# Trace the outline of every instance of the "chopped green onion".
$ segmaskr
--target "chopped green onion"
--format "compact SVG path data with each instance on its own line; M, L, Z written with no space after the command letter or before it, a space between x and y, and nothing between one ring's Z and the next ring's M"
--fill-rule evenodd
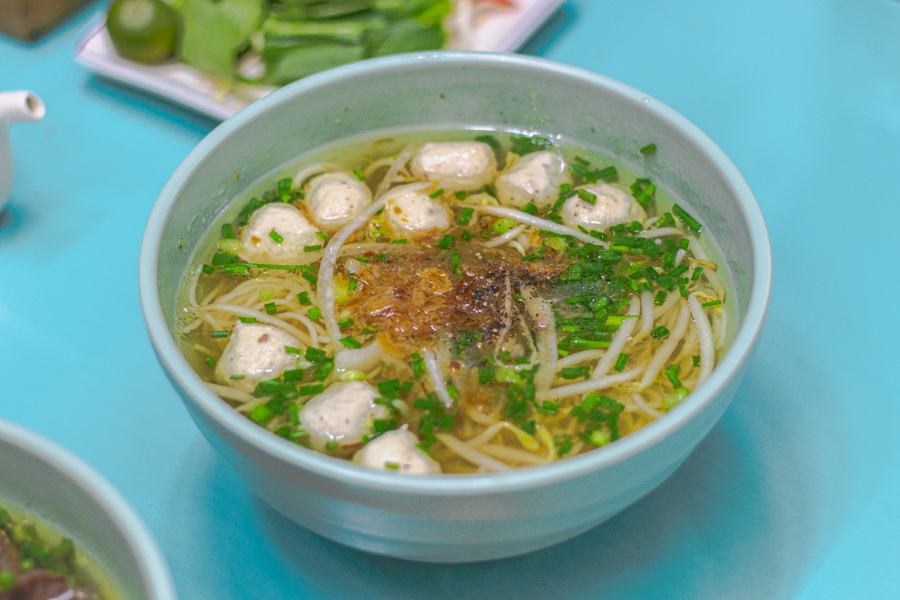
M338 322L338 326L341 330L349 328L353 326L356 322L351 318L348 317Z
M281 244L284 240L284 238L273 229L268 233L269 237L273 239L276 243Z
M324 390L324 385L320 383L306 386L301 386L299 391L301 395L312 395L322 393Z
M325 447L326 451L334 451L340 448L340 443L336 441L332 440L327 442L326 441Z
M698 367L700 366L701 356L699 355L692 355L693 366Z
M413 373L414 378L418 379L427 371L424 359L417 353L412 353L410 357L411 357L411 366Z
M455 236L449 235L444 235L441 239L437 244L437 247L443 249L448 249L452 243L456 240Z
M685 227L694 232L699 234L702 230L702 225L692 216L677 204L673 206L672 212L681 220Z
M531 202L529 202L522 207L522 211L530 215L536 215L538 211L537 206Z
M639 152L644 155L650 154L656 151L657 149L655 143L651 143L641 148Z
M594 176L598 179L602 179L607 178L613 176L617 174L617 170L613 165L604 169L594 171Z
M328 237L324 232L320 231L316 231L315 234L322 239L327 241Z
M687 298L689 294L687 289L686 284L689 280L686 278L679 278L678 283L680 294L683 298Z
M253 317L244 317L242 316L237 318L244 323L255 323L257 322L257 318Z
M397 463L388 461L384 461L384 468L390 470L399 470L401 466Z
M474 235L466 229L463 229L460 235L461 238L465 241L470 241L474 239Z
M516 226L516 222L510 219L506 218L500 218L493 223L492 228L493 231L498 234L503 234L507 232L511 229Z
M576 366L574 367L563 367L561 371L561 377L564 379L575 379L590 376L590 367L586 366Z
M467 192L463 190L455 192L455 198L459 200L465 200L467 197Z
M670 365L665 369L664 373L669 380L673 386L677 387L681 386L681 382L678 376L680 369L679 365Z
M215 358L213 357L207 357L204 361L205 364L209 366L213 366L216 362Z
M591 205L595 205L597 200L596 195L587 191L583 189L579 189L577 193L579 199Z
M489 383L494 381L496 377L496 372L494 368L479 368L479 383L484 384Z
M456 399L459 397L459 393L455 386L451 385L448 385L447 388L448 395L452 398Z
M214 267L210 265L204 264L201 268L202 272L207 275L211 275L214 271Z
M703 267L697 266L699 267L695 267L691 277L691 281L697 281L700 277L702 275Z
M591 433L589 438L589 442L595 446L600 447L604 446L610 442L610 436L601 430L596 430Z
M277 308L274 302L269 302L264 305L265 312L270 315L273 315L277 313Z
M302 381L305 372L301 369L294 369L292 370L288 370L283 373L282 376L285 382L293 382Z
M664 326L659 326L652 329L651 332L651 336L655 339L662 339L668 337L670 334L669 330Z
M354 279L351 279L348 284L348 291L356 291L358 287L358 281Z
M316 320L320 319L322 315L320 309L317 307L311 307L308 311L308 317L312 320Z
M276 187L276 191L279 196L290 193L292 186L292 178L284 178L277 181Z
M353 336L351 335L340 339L339 341L346 347L352 349L357 349L362 347L362 343Z
M260 404L250 413L250 417L255 423L262 424L275 414L275 411L266 404Z
M428 196L432 199L436 199L439 197L443 194L445 190L441 188L440 188Z
M397 428L397 423L396 419L374 419L372 427L374 432L379 433L389 431Z
M353 173L357 178L358 180L362 181L364 180L366 176L365 175L362 171L358 170L354 170Z
M396 239L392 240L392 243L395 244L407 244L408 242L408 240L404 238L402 239Z
M690 394L690 390L682 386L676 388L672 393L664 394L662 404L663 407L667 409L671 409L685 399Z
M469 224L474 212L473 208L467 207L463 207L460 211L457 221L458 224L464 226Z
M214 338L227 338L229 334L230 333L226 330L222 330L224 331L212 331L210 335Z
M323 350L317 348L311 347L307 347L305 354L305 358L311 362L316 363L320 363L324 361L327 357L327 353Z
M667 294L665 291L660 290L656 295L654 299L654 304L657 306L662 306L666 300Z
M235 239L235 235L233 229L232 223L226 223L222 225L221 230L222 236L226 239Z
M700 305L704 308L708 308L720 305L721 304L721 300L716 299L702 304Z
M318 245L314 245L304 246L304 252L312 252L317 251L322 249L322 245L320 244Z
M300 354L302 353L301 349L289 346L285 346L283 350L287 353L296 354Z
M627 363L630 355L624 353L620 353L613 367L614 371L620 372L623 370Z
M454 274L458 277L462 275L460 264L461 264L460 258L457 250L452 248L451 261L451 267Z
M317 276L312 273L308 272L303 272L300 276L312 284L315 285L317 284Z
M312 304L312 302L310 298L309 293L304 291L298 294L298 300L301 306L308 306Z

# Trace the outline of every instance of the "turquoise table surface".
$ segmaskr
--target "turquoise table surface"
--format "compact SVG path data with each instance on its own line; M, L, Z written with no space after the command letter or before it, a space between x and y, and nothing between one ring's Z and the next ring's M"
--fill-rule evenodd
M140 313L136 272L142 230L157 195L176 166L216 123L84 71L73 59L74 47L87 21L103 7L95 3L34 47L0 37L0 90L31 89L47 103L46 120L10 129L17 167L12 200L0 218L0 415L53 438L86 460L118 487L148 523L167 557L182 599L411 598L701 598L900 599L900 341L900 287L897 234L900 217L900 3L892 0L771 0L740 2L665 0L616 2L568 1L523 49L527 52L596 71L634 86L685 114L725 150L753 187L769 226L775 261L775 284L767 326L739 393L721 421L674 475L643 500L592 531L547 550L506 560L467 565L417 564L367 555L327 541L297 526L261 502L202 438L154 358Z

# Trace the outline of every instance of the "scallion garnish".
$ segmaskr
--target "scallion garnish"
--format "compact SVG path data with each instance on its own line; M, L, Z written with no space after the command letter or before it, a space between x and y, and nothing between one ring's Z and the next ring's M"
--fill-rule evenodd
M351 279L348 284L348 291L356 291L358 287L358 281L354 279Z
M356 322L351 318L347 317L338 322L338 326L341 330L349 328L353 326Z
M276 243L281 244L284 240L284 238L273 229L269 232L268 236L276 242Z
M437 244L437 247L443 249L448 249L453 243L456 239L455 236L449 235L444 235L441 239Z
M465 241L470 241L474 239L474 235L466 229L463 229L460 234L460 237Z
M214 338L227 338L229 334L230 333L226 330L222 330L218 331L212 331L210 335Z
M201 268L202 272L207 275L211 275L214 271L215 269L211 265L203 264Z
M392 240L392 243L395 244L404 244L408 243L408 240L404 238L402 239L396 239Z
M362 181L364 180L366 176L365 175L362 171L358 170L354 170L353 173L357 178L358 180Z
M701 276L703 271L703 267L698 266L696 267L695 267L691 277L691 281L697 281L700 277Z
M473 209L469 207L463 207L460 211L457 221L458 224L464 226L469 224L472 217L474 213Z
M221 226L221 231L223 238L228 239L235 239L232 223L226 223Z
M241 322L246 323L256 323L257 321L258 320L254 317L247 317L239 316L238 318Z
M459 200L465 200L467 197L467 192L463 190L455 192L455 198Z
M441 188L439 188L431 194L429 194L429 198L433 199L437 199L439 197L443 194L445 190Z
M320 319L322 315L320 309L317 307L311 307L308 311L308 317L314 321Z
M317 284L317 276L312 273L308 272L303 272L300 276L312 284L315 285Z
M596 205L596 195L587 191L583 189L579 189L577 193L579 199L591 205Z
M537 206L531 202L529 202L522 207L522 211L530 215L536 215L538 211Z
M624 369L629 359L629 355L624 353L620 353L613 367L614 371L620 372Z
M461 263L459 255L457 249L452 249L451 260L451 268L454 274L459 277L462 275L461 270Z
M302 353L301 349L289 346L285 346L283 350L287 353L294 354L300 354Z
M304 252L312 252L317 251L322 249L322 245L320 244L318 245L312 245L304 246Z
M301 386L299 390L301 395L310 395L322 393L324 390L324 385L320 383L306 386Z
M709 308L720 305L721 304L721 300L716 299L702 304L700 305L704 308Z
M277 313L277 308L274 302L270 302L263 305L266 313L270 315L273 315Z
M494 368L491 367L487 368L479 368L479 383L484 384L489 383L494 381L496 376L496 372Z
M320 231L316 231L315 234L322 239L326 241L327 241L328 237L324 232Z
M301 306L308 306L312 304L312 302L310 298L309 293L304 291L298 294L298 300Z
M346 347L352 349L357 349L362 347L362 343L353 336L351 335L340 339L339 341Z
M665 326L659 326L652 329L651 332L651 336L655 339L662 339L669 336L670 332Z
M656 151L657 147L656 147L655 143L650 143L639 150L640 153L644 155L650 154Z
M211 366L215 365L216 361L217 360L213 357L207 357L204 361L205 365Z
M677 204L674 204L672 211L682 222L687 229L691 230L695 233L700 233L702 230L702 225L693 217Z

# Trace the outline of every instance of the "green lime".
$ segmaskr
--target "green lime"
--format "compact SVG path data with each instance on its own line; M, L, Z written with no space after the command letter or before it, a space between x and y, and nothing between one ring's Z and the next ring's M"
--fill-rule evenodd
M141 63L158 63L172 56L176 49L178 36L178 21L174 10L160 0L116 0L110 8L107 20L107 29L117 51L124 57Z

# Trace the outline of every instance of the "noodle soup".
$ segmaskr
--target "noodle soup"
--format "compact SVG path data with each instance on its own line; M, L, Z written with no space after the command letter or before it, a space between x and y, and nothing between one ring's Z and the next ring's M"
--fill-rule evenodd
M216 393L251 420L294 443L373 467L411 473L498 471L547 463L605 446L664 415L703 382L724 352L728 333L725 284L699 221L645 177L591 150L558 139L501 132L413 131L347 141L300 158L291 170L258 185L250 196L227 211L195 258L197 267L185 277L179 340L188 360Z

